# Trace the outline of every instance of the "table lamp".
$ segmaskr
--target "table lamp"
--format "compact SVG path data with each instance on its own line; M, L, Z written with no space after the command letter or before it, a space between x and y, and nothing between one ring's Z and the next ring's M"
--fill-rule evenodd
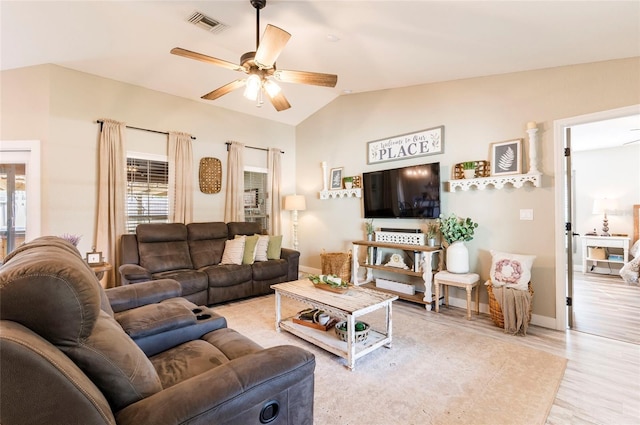
M596 198L594 201L592 214L603 214L603 223L602 232L601 236L611 236L609 233L607 213L608 212L610 213L616 209L616 203L614 199L606 198Z

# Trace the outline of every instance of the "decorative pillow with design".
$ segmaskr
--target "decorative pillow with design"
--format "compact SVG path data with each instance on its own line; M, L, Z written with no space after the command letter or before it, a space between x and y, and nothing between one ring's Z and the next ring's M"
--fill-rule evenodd
M493 285L497 287L502 286L509 287L521 290L527 290L529 282L531 278L531 268L536 256L532 255L524 255L507 253L491 250L492 262L490 273L490 277Z
M268 261L267 252L270 237L267 235L254 235L259 237L256 245L255 254L255 261L261 262L264 261Z
M269 260L280 259L281 253L282 234L277 236L270 236L269 239L267 251L267 257Z
M240 235L236 235L235 239L242 238L245 240L243 259L242 264L253 264L256 258L256 249L259 236L257 235L250 236Z
M245 242L245 238L239 238L235 239L232 239L225 241L225 246L221 262L220 264L230 264L241 265L243 261L244 253Z

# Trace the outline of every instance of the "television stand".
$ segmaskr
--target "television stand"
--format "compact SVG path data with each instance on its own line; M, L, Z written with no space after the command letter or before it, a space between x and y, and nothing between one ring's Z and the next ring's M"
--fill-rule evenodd
M424 297L418 294L412 295L376 288L384 292L390 292L396 295L401 299L425 305L426 311L431 311L433 299L433 294L432 283L433 285L432 258L433 254L442 252L442 248L422 245L403 244L375 241L367 241L363 240L352 242L352 282L356 285L375 286L373 272L377 270L422 278L425 286ZM410 269L406 269L374 264L361 264L359 261L359 249L361 246L369 248L384 249L392 249L401 250L413 253L413 258L418 259L422 267L422 271L415 271ZM367 269L364 281L358 281L358 271L361 266ZM439 255L438 271L443 269L443 256Z

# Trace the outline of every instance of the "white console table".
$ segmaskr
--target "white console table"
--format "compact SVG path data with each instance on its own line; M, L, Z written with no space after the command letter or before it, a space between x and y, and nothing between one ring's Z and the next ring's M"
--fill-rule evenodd
M390 292L402 299L423 304L429 312L431 309L431 304L433 300L433 294L432 283L433 285L432 258L433 254L442 252L441 247L433 247L422 245L400 244L394 243L362 240L352 242L352 282L356 285L366 285L374 281L373 274L373 270L382 270L386 272L396 273L411 276L420 277L424 281L425 289L424 298L420 295L410 295L392 291L379 289L386 292ZM360 264L358 255L360 246L375 248L379 248L394 249L412 252L415 259L418 255L421 266L421 271L417 271L381 265L369 264ZM364 281L358 281L358 271L360 267L365 267L367 270ZM440 258L438 270L442 270L443 266L442 254Z
M585 274L588 270L587 266L588 262L592 262L615 263L623 265L628 263L630 238L628 237L606 236L582 236L582 270ZM606 259L594 259L588 257L589 247L608 248L617 248L623 250L623 256L622 260L605 258Z

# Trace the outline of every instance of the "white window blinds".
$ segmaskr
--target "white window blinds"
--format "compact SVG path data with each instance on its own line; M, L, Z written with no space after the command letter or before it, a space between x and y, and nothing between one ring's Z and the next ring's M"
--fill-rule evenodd
M143 223L166 223L168 219L168 162L131 157L127 157L127 233L134 233L137 225Z

